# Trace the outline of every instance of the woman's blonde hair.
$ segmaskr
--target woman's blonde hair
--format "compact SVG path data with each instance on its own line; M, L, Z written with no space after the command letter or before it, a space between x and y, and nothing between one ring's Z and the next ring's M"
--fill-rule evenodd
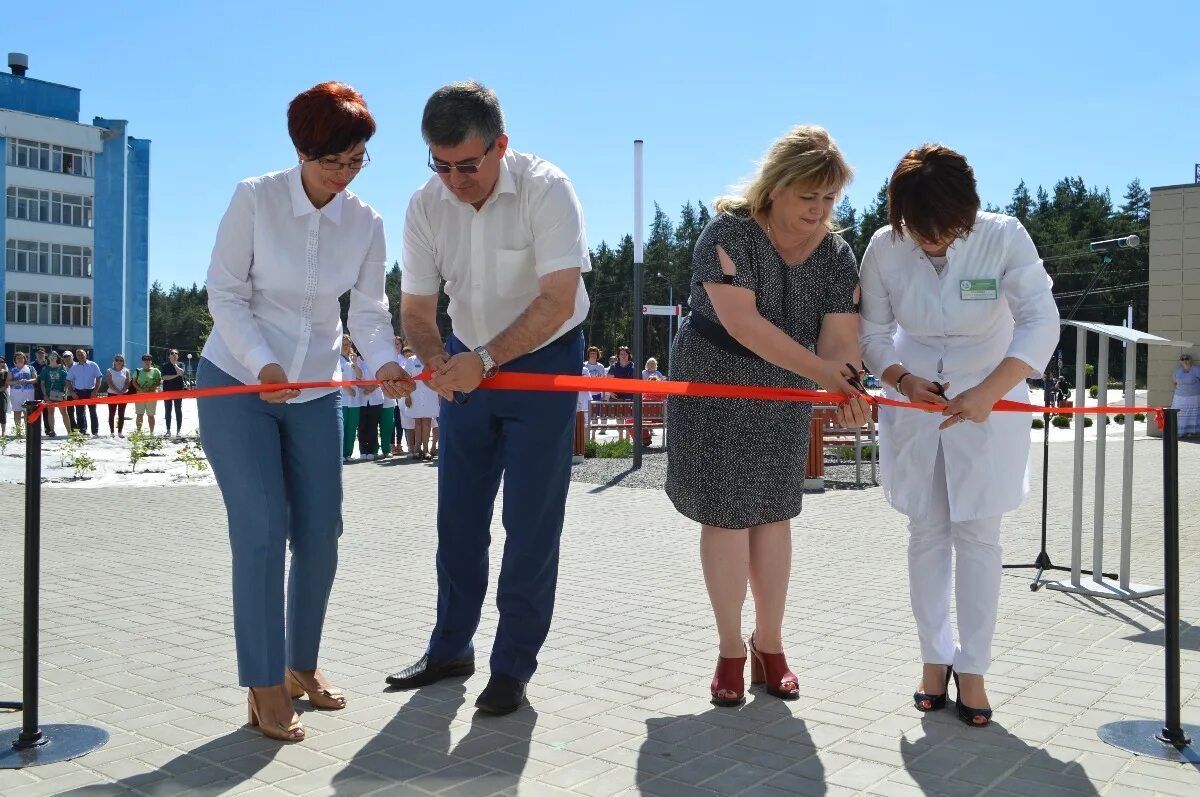
M743 212L755 215L769 207L775 194L794 184L819 188L829 186L841 191L853 178L853 169L845 160L835 141L824 128L816 125L801 125L793 128L771 145L755 174L743 188L741 195L723 196L716 199L714 205L716 212Z

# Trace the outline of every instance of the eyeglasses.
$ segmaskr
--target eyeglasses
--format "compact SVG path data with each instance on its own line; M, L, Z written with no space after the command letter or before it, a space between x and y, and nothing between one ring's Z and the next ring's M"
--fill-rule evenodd
M439 174L448 174L454 171L464 174L472 174L477 173L493 146L490 144L485 150L484 154L474 161L467 161L454 164L434 160L430 151L427 165L431 170Z
M364 152L363 158L353 159L349 162L344 162L333 156L329 156L316 159L311 159L307 162L316 162L322 170L334 172L346 168L352 171L358 171L370 164L370 155Z

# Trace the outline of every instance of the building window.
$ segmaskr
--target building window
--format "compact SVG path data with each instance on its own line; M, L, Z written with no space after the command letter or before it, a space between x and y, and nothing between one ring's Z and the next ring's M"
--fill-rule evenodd
M94 177L94 153L74 148L21 139L9 139L6 160L8 166L34 169L86 177Z
M89 228L93 226L93 197L40 189L10 186L6 192L6 214L8 218Z
M43 274L47 275L92 278L93 254L92 247L63 244L7 239L5 251L5 269L11 272Z
M9 323L59 326L92 327L92 301L90 297L38 292L8 291L6 295L6 317Z

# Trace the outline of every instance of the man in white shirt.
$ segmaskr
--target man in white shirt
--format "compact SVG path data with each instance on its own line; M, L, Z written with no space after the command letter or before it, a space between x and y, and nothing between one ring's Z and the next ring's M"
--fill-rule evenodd
M80 348L75 351L75 362L68 367L67 383L75 398L84 399L93 397L100 380L104 376L96 363L87 359L86 351ZM74 407L74 417L72 421L74 427L84 434L88 433L87 415L90 414L92 436L99 435L99 423L96 405Z
M503 474L505 493L503 520L507 535L497 593L500 619L490 660L491 678L475 705L487 713L506 714L520 707L550 625L556 584L559 549L572 456L576 394L474 390L502 366L515 372L578 375L583 352L582 323L590 307L581 274L591 268L582 212L569 179L551 163L510 150L496 94L476 82L451 84L435 92L424 109L422 128L434 177L412 197L405 223L402 308L406 337L426 366L437 372L429 385L442 396L440 416L437 619L426 654L415 665L386 679L394 687L411 688L474 672L473 640L487 587L489 531L495 497ZM444 346L436 322L438 292L445 282L453 331Z

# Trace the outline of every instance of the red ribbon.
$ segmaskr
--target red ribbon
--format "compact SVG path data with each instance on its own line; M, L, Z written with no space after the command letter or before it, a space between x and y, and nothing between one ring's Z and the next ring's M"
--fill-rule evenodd
M569 392L647 393L725 398L795 401L825 404L841 404L849 399L851 395L815 390L758 386L744 386L682 381L660 381L607 377L592 377L511 372L502 372L480 384L481 389ZM235 395L293 389L297 390L351 387L377 387L380 380L355 380L241 385L198 389L122 395L110 397L79 399L41 404L29 413L29 422L36 422L44 410L59 407L124 404L175 399ZM994 406L993 411L1062 414L1098 414L1153 413L1160 430L1165 423L1163 407L1126 407L1122 406L1051 408L1001 399ZM914 403L870 395L862 397L871 404L942 412L944 406ZM413 377L416 381L426 381L433 375L430 370Z

